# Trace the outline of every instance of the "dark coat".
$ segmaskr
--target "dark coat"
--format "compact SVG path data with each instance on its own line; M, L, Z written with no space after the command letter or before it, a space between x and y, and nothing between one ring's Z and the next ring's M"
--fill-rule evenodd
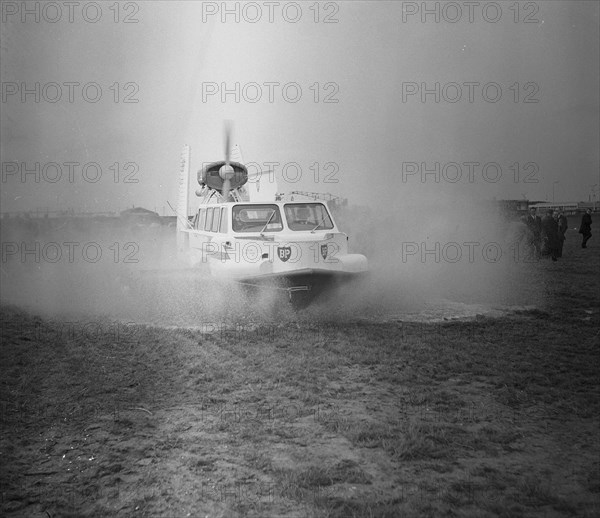
M531 215L527 215L522 220L527 226L527 227L534 237L538 239L541 237L542 227L542 222L541 218L537 215L533 217Z
M549 251L558 249L560 245L560 241L558 229L558 223L553 217L548 215L542 219L542 238L544 242L544 247Z
M587 213L585 213L582 217L581 224L579 229L579 233L582 234L586 235L587 234L591 234L591 226L592 222L591 215Z
M566 217L567 216L561 215L563 216L559 216L558 223L558 228L559 232L563 237L566 232L568 228L568 221Z

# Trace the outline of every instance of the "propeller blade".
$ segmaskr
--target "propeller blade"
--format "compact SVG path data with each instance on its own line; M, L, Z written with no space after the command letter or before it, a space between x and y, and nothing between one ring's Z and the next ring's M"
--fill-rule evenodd
M225 177L223 184L222 195L224 203L225 202L227 202L229 197L229 193L231 189L231 182L228 176Z
M225 155L225 160L227 166L230 162L231 152L231 131L232 125L231 121L227 120L226 119L224 127L224 133Z

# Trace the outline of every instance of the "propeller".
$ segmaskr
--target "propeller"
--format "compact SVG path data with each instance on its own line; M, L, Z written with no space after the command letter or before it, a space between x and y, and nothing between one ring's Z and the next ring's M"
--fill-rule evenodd
M226 121L224 128L225 160L225 164L219 169L219 175L223 180L222 196L224 201L228 201L229 195L231 188L231 179L235 174L234 168L230 165L231 147L231 130L232 126L231 121Z

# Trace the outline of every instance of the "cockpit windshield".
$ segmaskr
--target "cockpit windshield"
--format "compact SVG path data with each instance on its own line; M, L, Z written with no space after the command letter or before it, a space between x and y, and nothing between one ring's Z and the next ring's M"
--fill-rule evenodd
M278 205L265 204L263 205L234 205L233 210L232 227L234 232L272 232L281 231L283 227Z
M333 228L333 224L326 208L322 203L295 203L293 204L286 204L284 208L287 224L292 231L305 231L328 230Z

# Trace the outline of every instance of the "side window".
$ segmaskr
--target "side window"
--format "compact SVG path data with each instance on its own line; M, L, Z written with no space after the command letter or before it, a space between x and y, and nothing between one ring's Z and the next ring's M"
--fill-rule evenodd
M214 211L212 224L211 231L214 232L218 232L219 228L221 208L215 208Z
M212 207L207 209L207 214L205 223L204 230L210 231L210 230L212 226L213 213L213 209Z
M221 233L226 233L228 229L227 228L227 209L223 208L221 213L220 230Z
M200 215L199 222L197 228L201 230L203 230L205 225L206 217L206 208L205 210L204 208L200 210Z

